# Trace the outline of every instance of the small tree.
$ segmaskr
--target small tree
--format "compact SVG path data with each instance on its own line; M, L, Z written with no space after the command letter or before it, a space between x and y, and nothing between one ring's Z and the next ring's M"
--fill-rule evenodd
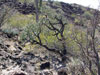
M74 40L78 45L80 49L80 54L81 58L80 59L85 63L84 67L85 65L89 70L91 74L92 75L98 75L96 74L100 75L100 60L98 47L99 45L99 38L96 36L98 31L98 27L100 15L100 12L98 10L94 10L93 15L94 16L91 16L89 20L87 22L86 34L84 36L80 36L81 39L78 39L78 37L75 37L78 35L76 34L75 33L73 38ZM82 40L83 38L84 40L83 42ZM97 72L97 73L94 72L98 71ZM82 32L81 34L83 35ZM94 65L95 67L93 67ZM96 68L96 71L95 69Z
M66 21L67 21L65 17L58 14L54 14L53 14L49 12L47 13L47 12L43 14L47 14L45 15L44 16L46 17L41 18L38 23L32 24L26 28L29 28L27 29L26 29L26 33L25 31L23 35L24 37L23 39L30 41L32 44L37 44L45 48L50 51L57 53L62 57L62 61L64 61L67 59L65 58L67 53L66 43L66 39L65 28L66 28L65 26L67 25ZM52 11L53 13L55 13L55 11L53 12L53 9Z

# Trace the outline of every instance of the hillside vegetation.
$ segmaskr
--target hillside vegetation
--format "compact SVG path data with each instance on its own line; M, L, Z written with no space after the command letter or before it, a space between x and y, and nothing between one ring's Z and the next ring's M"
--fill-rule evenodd
M94 9L75 4L71 4L49 0L48 1L36 0L0 0L0 75L100 75L100 51L99 53L100 45L100 26L99 22L100 18L100 14L99 10Z

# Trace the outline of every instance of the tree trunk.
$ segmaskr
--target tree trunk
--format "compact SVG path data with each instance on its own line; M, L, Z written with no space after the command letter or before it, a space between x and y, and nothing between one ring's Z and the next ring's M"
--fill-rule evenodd
M36 10L36 22L40 21L39 20L39 14L38 5L39 1L37 0L35 0Z

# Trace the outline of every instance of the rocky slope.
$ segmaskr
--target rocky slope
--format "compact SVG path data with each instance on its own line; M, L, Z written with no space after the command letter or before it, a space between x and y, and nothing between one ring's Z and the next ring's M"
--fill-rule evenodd
M7 35L1 32L0 33L0 75L65 75L69 74L67 75L71 74L72 68L74 68L74 66L76 66L77 66L77 67L77 71L80 69L83 69L80 67L84 67L84 63L83 65L78 59L77 62L79 63L75 64L73 63L75 62L70 62L66 64L61 62L59 56L56 55L50 52L49 52L43 48L41 48L37 50L37 49L33 51L27 52L23 50L23 46L22 48L17 41L12 40L12 39L7 37ZM70 58L71 61L74 61L72 60L74 59ZM77 75L77 73L76 71L76 75ZM66 65L67 67L64 66ZM79 65L78 67L77 64L78 65Z
M68 62L62 63L60 58L59 55L55 54L51 52L49 52L45 49L41 47L37 48L35 48L31 51L24 51L25 47L22 46L18 40L16 40L18 35L11 37L13 36L6 34L8 33L2 33L4 32L0 31L0 75L81 75L81 73L85 71L86 72L88 71L86 67L84 67L84 65L79 59L75 59L70 56L68 56L69 60ZM72 22L72 21L76 21L74 20L78 18L75 16L82 15L88 10L91 15L91 13L90 12L94 9L90 9L74 4L72 4L72 5L61 2L60 4L61 6L54 5L50 5L46 4L49 6L53 9L61 9L64 13L63 15ZM33 5L26 5L19 2L12 2L15 0L1 0L2 2L1 1L0 5L9 3L8 4L8 6L12 7L13 6L22 14L29 14L34 12L34 10L35 10ZM78 21L77 24L81 25L82 22ZM31 43L26 43L29 44ZM83 75L85 75L84 73ZM25 10L22 10L23 9Z
M29 3L24 3L20 2L17 0L1 0L0 2L0 6L5 5L10 6L8 7L13 8L19 11L20 13L25 14L35 13L35 9L34 5L30 3L28 4Z

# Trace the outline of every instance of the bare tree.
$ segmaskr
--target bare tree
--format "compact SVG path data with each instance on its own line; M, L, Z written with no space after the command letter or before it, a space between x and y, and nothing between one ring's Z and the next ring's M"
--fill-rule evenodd
M95 61L96 59L95 63L97 67L98 71L98 75L100 75L100 60L98 52L96 46L96 40L95 42L96 34L96 28L99 23L99 21L100 17L99 19L100 12L99 11L95 11L94 16L95 17L91 20L92 30L91 39L92 37L91 42L91 50L92 48L95 56Z
M74 38L74 40L78 45L80 49L81 54L80 55L82 60L85 64L85 65L89 70L91 74L91 75L95 75L95 73L94 69L96 68L98 73L96 74L100 75L100 61L99 52L97 48L97 46L100 44L97 43L99 38L95 36L98 35L96 33L98 26L98 25L100 21L99 22L100 16L100 12L98 10L94 10L93 15L90 20L87 21L87 25L88 23L87 27L86 31L87 29L85 36L83 36L85 37L81 36L80 35L81 39L80 41L80 39L77 38L77 34L74 34L73 40ZM84 44L81 40L83 39L85 39L83 40L87 42ZM82 34L81 31L80 34ZM95 67L92 66L96 65L95 66Z

